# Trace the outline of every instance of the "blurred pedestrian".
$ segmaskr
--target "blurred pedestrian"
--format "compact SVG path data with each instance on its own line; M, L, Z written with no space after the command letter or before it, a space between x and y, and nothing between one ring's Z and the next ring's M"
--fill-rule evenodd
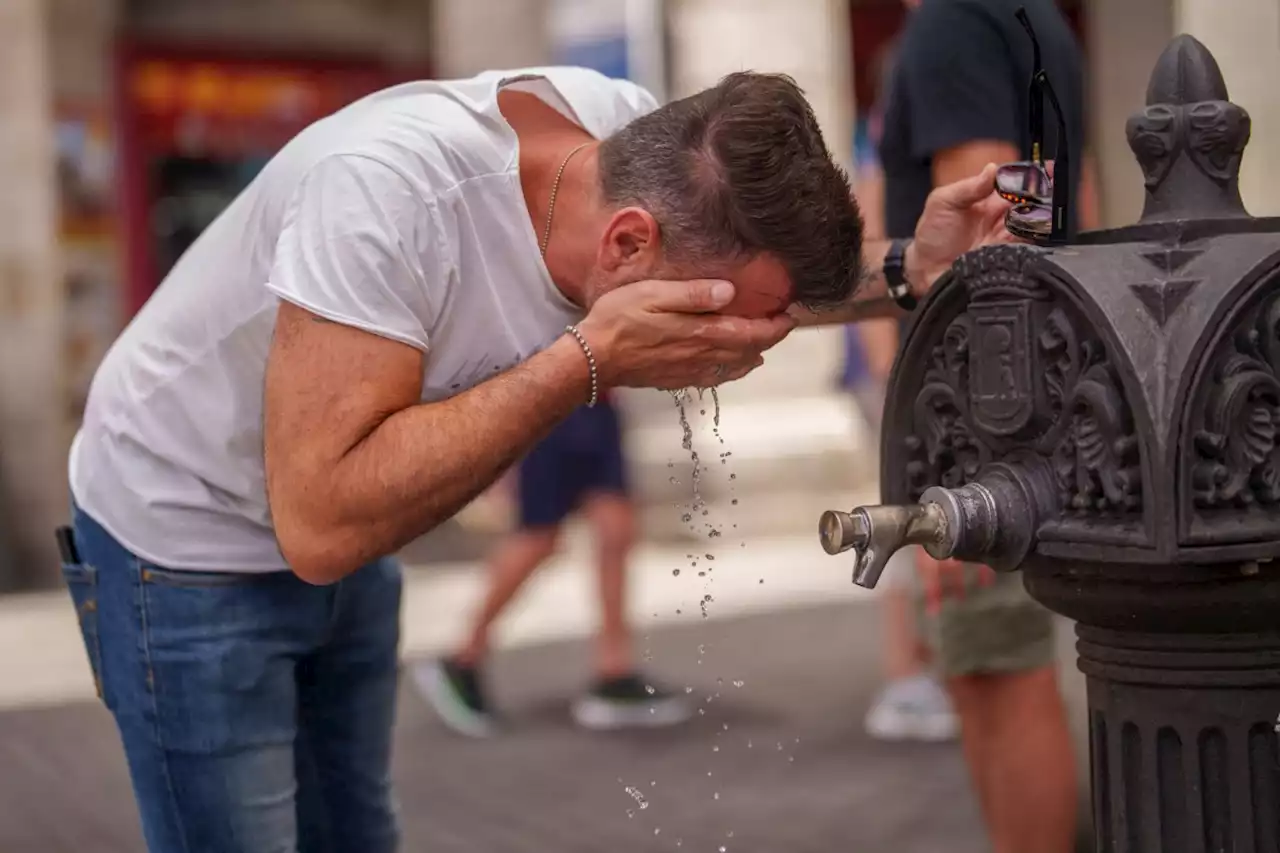
M895 301L882 273L858 280L864 267L881 272L889 245L863 242L849 183L826 148L812 110L789 77L739 72L706 91L661 107L643 89L578 68L485 73L470 80L412 83L376 93L311 126L289 143L187 251L106 356L95 377L69 463L74 509L64 571L102 698L119 726L149 850L232 853L284 850L384 853L398 846L389 767L397 686L401 575L393 553L458 512L577 408L615 387L709 387L744 376L795 326L789 306L843 310L798 315L811 322L886 313ZM902 259L917 296L961 253L1007 234L990 171L934 193L921 218L920 239Z
M627 562L636 537L636 511L630 496L619 411L607 393L594 408L579 408L521 460L517 472L518 528L502 540L489 557L487 592L464 643L448 657L417 667L414 677L444 723L464 735L485 736L495 732L495 716L483 676L493 626L526 581L554 554L570 515L580 511L591 527L595 542L601 622L595 641L595 683L571 705L576 723L592 730L672 725L687 720L693 711L686 701L637 672L626 610Z
M940 741L954 739L960 726L949 699L932 671L929 650L918 627L912 593L917 587L911 550L895 552L887 564L880 606L884 630L882 647L884 684L873 699L863 722L868 735L886 741L909 740ZM846 325L843 385L852 395L870 434L870 448L877 457L881 446L881 428L886 391L898 349L900 320L887 318ZM883 113L896 43L884 45L872 66L872 90L878 94L867 115L860 121L854 147L856 155L855 191L864 219L864 234L869 240L886 238L884 199L885 184L878 149L883 130Z
M924 596L921 614L931 651L960 717L964 748L996 853L1066 853L1074 844L1077 793L1072 745L1057 681L1053 618L1029 597L1018 574L993 574L989 568L937 562L917 549ZM995 163L1025 160L1030 149L1029 86L1033 71L1031 45L1014 12L1024 5L1041 44L1044 65L1065 111L1067 138L1073 152L1071 174L1054 175L1079 187L1084 140L1082 59L1069 25L1052 0L905 0L911 12L895 58L880 148L885 177L886 225L890 238L909 237L931 190ZM1047 110L1049 146L1056 144L1057 119ZM1077 206L1071 232L1080 225Z

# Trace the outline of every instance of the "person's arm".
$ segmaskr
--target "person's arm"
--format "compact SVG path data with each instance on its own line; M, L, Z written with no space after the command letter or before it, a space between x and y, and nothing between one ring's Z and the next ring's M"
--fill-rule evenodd
M453 515L575 407L589 401L593 362L599 391L622 385L669 388L713 385L741 377L762 363L760 355L794 326L787 318L753 321L713 314L733 300L733 286L724 282L639 282L602 296L578 327L594 356L590 360L574 336L564 335L525 363L447 401L420 403L422 380L437 304L447 296L443 285L451 274L441 257L439 213L392 170L362 158L333 158L312 169L287 211L268 287L281 299L267 364L264 400L264 448L268 498L278 545L294 573L313 583L334 582L375 557L391 553Z
M590 394L588 362L576 339L566 336L521 365L454 398L431 404L420 404L424 355L410 347L345 325L323 321L300 307L282 304L266 379L266 457L269 496L278 542L291 567L301 577L316 584L334 581L378 555L392 552L455 514Z
M1015 161L1019 158L1017 146L1008 141L989 139L979 139L946 148L936 153L933 158L932 168L933 186L938 187L968 178L979 173L990 163L1000 164Z
M917 225L915 236L904 256L906 280L917 298L921 298L941 275L964 253L982 246L1013 239L1004 226L1004 218L1010 204L994 193L995 164L989 164L981 172L969 178L938 188L931 193ZM795 306L789 311L802 326L856 322L868 319L903 316L903 312L889 294L883 271L884 259L891 245L890 241L867 241L862 254L864 273L863 280L846 305L819 312Z

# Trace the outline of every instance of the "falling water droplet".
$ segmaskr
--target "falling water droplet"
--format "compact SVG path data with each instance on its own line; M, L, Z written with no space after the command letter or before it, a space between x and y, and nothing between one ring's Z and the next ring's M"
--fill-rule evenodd
M717 745L713 745L712 750L714 752L719 752L720 748L718 744Z
M731 500L731 505L736 506L739 504L739 499L735 498Z
M656 689L651 685L646 685L645 688L646 692L650 695L656 695Z
M626 793L634 800L639 809L643 810L649 808L649 803L641 791L637 788L633 786L627 786L625 789Z
M714 795L714 799L718 801L720 798L720 793L715 791ZM721 849L723 850L723 846Z
M660 828L656 827L654 829L654 833L653 833L655 836L660 834L661 830Z
M682 571L678 568L672 570L672 575L678 577Z
M753 746L753 741L749 739L747 742L747 748L752 750Z
M699 654L705 654L706 652L706 645L701 643L698 647Z
M690 694L693 692L693 688L690 686L686 686L685 688L685 692L686 694Z
M732 685L736 688L742 688L745 682L742 680L734 680Z

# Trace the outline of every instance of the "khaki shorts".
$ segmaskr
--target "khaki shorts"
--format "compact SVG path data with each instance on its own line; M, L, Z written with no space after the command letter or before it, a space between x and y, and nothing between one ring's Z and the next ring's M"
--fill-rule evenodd
M1032 599L1025 589L1021 573L995 573L994 581L984 585L979 583L979 567L966 564L964 596L958 597L953 593L944 598L940 612L927 613L924 593L918 582L915 586L918 627L932 655L935 667L942 677L994 673L1024 672L1052 665L1056 660L1055 625L1051 612Z

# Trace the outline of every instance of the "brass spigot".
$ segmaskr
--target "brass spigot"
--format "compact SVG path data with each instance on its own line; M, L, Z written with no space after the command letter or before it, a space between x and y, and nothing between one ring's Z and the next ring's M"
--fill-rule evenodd
M919 545L935 559L955 558L987 563L1005 571L1014 568L1029 549L1034 508L1018 478L997 470L990 481L1000 497L986 485L976 482L954 489L933 487L926 490L916 505L861 506L849 512L827 511L821 517L818 536L826 553L835 555L851 550L856 553L853 582L865 588L874 588L892 555L907 545Z
M890 557L901 548L912 544L924 546L929 552L947 550L947 518L937 503L921 503L916 505L858 507L850 512L826 511L821 518L819 531L822 544L828 554L836 555L852 549L856 554L853 582L866 588L875 587Z

